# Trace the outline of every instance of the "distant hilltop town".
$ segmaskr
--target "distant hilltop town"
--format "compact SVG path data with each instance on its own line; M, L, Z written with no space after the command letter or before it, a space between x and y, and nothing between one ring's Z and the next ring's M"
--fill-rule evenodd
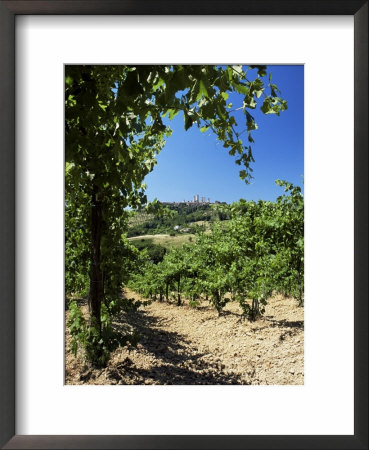
M192 205L198 205L211 204L210 199L209 197L200 197L199 194L195 194L197 195L194 195L192 200L185 200L178 202L161 202L162 204L167 205L177 205L181 204ZM213 202L216 204L221 203L218 201Z

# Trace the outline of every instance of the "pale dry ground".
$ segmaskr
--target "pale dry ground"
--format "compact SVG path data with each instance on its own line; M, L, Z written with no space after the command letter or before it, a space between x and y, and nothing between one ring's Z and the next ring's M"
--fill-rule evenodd
M193 309L188 304L178 307L174 304L155 302L134 312L123 315L114 325L125 332L135 329L140 332L141 338L137 347L121 347L114 351L108 367L101 369L92 368L85 364L81 355L76 358L68 350L71 338L67 329L66 336L66 384L200 384L300 385L304 383L304 309L297 306L296 300L279 296L269 299L264 317L254 322L249 322L241 319L239 306L235 303L229 303L225 309L225 314L218 318L217 312L204 301L199 309ZM140 298L136 294L126 291L126 296ZM87 313L87 308L85 304L82 309Z
M147 239L155 237L162 238L166 238L170 236L167 234L158 234L156 235L144 235L136 236L128 238L126 239L129 240L146 239Z
M152 241L153 244L158 244L163 246L169 249L175 247L180 247L184 244L189 244L194 242L195 238L195 234L186 233L175 235L176 236L171 236L167 234L147 235L137 236L128 238L128 240L136 240L145 239ZM192 242L190 239L191 236Z

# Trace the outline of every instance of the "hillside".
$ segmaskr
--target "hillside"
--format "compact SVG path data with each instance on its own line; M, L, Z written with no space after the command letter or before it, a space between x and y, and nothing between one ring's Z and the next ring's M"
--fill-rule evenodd
M191 233L194 234L199 229L208 229L211 222L217 219L223 220L227 218L224 214L219 211L210 204L198 204L175 203L171 204L165 204L170 213L164 216L158 217L152 214L148 214L144 211L136 211L129 220L128 237L134 237L144 235Z
M129 241L138 248L141 249L155 245L161 246L167 249L167 250L174 247L180 247L184 244L188 244L193 243L196 235L189 233L179 233L174 235L164 234L145 235L128 238Z

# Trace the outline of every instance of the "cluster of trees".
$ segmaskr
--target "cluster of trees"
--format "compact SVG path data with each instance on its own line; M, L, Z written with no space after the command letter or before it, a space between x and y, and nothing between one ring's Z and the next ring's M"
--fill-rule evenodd
M140 251L146 251L147 259L148 257L149 262L156 264L162 261L167 251L167 249L161 245L153 243L152 239L136 239L129 242Z
M211 233L200 234L193 245L185 245L179 249L174 249L167 253L162 261L157 264L147 264L130 281L131 287L145 296L153 299L166 300L174 293L178 305L181 305L183 295L190 299L190 304L197 305L200 299L205 298L211 302L220 314L226 303L232 299L238 301L245 316L252 320L264 312L266 301L273 291L293 296L298 299L299 304L303 305L304 279L304 203L300 187L278 180L276 183L285 189L285 194L280 196L275 202L265 201L254 202L242 200L224 208L231 217L230 221L214 223Z

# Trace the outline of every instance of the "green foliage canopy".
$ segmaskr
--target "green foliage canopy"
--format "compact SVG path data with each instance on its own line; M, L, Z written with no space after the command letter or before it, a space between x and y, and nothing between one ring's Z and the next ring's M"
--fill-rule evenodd
M253 143L252 131L258 128L251 112L259 105L264 114L278 114L287 108L287 102L281 98L277 87L271 83L271 77L266 78L267 71L265 66L256 66L160 65L119 66L95 65L66 65L65 70L65 148L66 176L65 180L66 238L66 287L68 292L89 287L89 299L90 313L98 337L101 330L101 305L103 301L114 301L128 272L135 264L137 253L128 243L125 237L127 226L127 207L137 208L146 203L144 178L154 167L157 158L172 130L162 122L164 117L171 119L179 113L183 114L185 130L196 125L202 132L211 129L231 155L237 155L236 163L242 166L240 177L248 182L251 176L253 157L251 144ZM234 113L243 110L246 142L242 140ZM240 104L234 106L227 101L231 92L239 94Z

